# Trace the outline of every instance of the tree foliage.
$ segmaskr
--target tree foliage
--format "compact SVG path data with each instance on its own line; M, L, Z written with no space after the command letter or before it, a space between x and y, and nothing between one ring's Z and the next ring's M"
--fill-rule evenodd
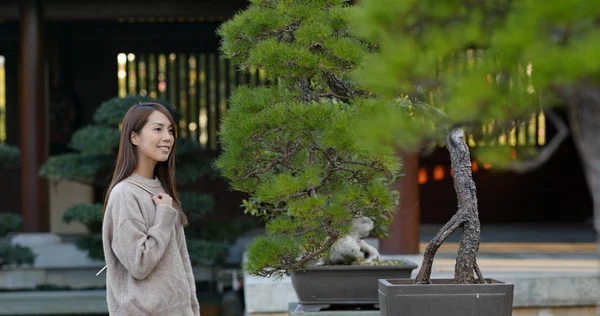
M222 154L215 163L234 189L249 193L253 198L243 203L247 213L262 217L266 222L267 234L254 240L249 247L245 270L251 274L267 276L301 268L326 254L329 247L348 230L352 219L358 216L370 216L376 224L376 234L384 235L397 199L390 187L402 166L390 148L366 147L359 143L356 126L370 114L364 108L377 105L370 100L369 93L353 80L350 74L373 47L350 32L350 22L354 15L353 7L347 5L347 1L336 0L256 0L249 7L221 26L218 32L222 37L222 54L243 69L251 67L264 69L270 84L258 88L241 87L234 91L230 101L230 110L225 113L221 128Z
M8 236L11 233L19 231L22 226L22 217L19 215L7 213L0 213L0 269L6 266L13 265L17 266L27 264L32 265L35 260L35 255L30 248L19 245L12 244Z

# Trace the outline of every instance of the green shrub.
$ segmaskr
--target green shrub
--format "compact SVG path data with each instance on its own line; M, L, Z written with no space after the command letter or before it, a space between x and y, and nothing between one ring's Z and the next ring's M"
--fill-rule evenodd
M94 204L78 204L71 207L66 210L63 214L63 218L62 218L65 223L78 222L84 224L88 229L92 233L100 233L102 224L102 214L103 204L98 203Z
M32 265L35 261L35 256L30 248L17 245L13 245L3 239L0 243L0 269L6 266L13 265L19 266L27 264Z
M35 256L30 248L11 244L7 237L9 233L20 231L22 224L22 218L20 215L7 213L0 213L0 268L10 265L15 265L17 266L25 264L33 264L35 260Z

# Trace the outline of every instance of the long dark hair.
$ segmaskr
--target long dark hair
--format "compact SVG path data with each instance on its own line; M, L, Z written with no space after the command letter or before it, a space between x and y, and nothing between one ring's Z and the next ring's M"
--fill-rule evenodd
M103 212L103 219L110 194L115 185L119 183L128 177L135 171L138 161L138 153L136 147L131 141L131 132L139 134L142 128L146 125L148 118L154 111L158 111L165 115L169 120L172 126L175 140L177 139L177 127L171 114L163 105L156 103L144 102L131 107L126 114L123 120L119 148L114 171L111 182L105 194ZM173 201L173 207L179 211L182 224L187 226L188 222L187 216L182 210L175 183L175 166L176 140L172 145L172 150L166 162L158 162L154 170L154 176L157 177Z

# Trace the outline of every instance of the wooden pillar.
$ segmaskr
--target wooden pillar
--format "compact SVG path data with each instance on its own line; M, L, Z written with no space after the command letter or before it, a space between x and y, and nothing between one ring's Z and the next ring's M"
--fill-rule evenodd
M419 157L418 153L401 154L403 161L403 171L405 175L401 180L396 183L394 188L399 191L399 205L394 216L394 219L390 227L389 237L385 239L380 240L380 253L392 255L399 254L419 254L420 230L420 204L418 179Z
M20 51L18 91L21 158L21 195L24 232L49 232L48 196L46 181L38 175L40 167L46 160L48 156L48 139L47 126L48 122L46 86L46 69L45 65L43 13L41 0L20 0Z

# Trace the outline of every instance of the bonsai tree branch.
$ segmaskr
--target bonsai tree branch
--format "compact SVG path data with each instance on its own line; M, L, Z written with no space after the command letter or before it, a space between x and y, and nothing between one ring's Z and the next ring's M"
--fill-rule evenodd
M298 153L300 146L292 143L286 143L280 151L282 156L272 159L266 159L262 158L256 159L262 162L267 162L267 165L261 168L248 170L245 175L241 176L241 179L250 179L248 178L259 176L269 171L275 167L282 165L292 169L289 162L289 158L294 155Z
M433 262L436 253L439 248L452 233L463 223L459 217L456 213L439 231L434 237L428 245L426 249L424 254L424 258L422 263L421 268L415 280L415 284L429 284L431 283L430 279Z
M334 94L342 97L339 99L352 97L358 93L358 92L354 90L345 83L338 77L332 72L326 70L323 74L328 86Z
M296 261L295 263L285 267L282 269L289 270L297 269L301 267L305 264L305 263L326 251L327 250L339 239L339 233L335 232L335 233L330 234L325 244L324 243L321 247L300 259L300 260Z
M475 272L478 278L478 282L481 283L487 283L483 276L483 275L478 265L476 259L474 265Z
M470 151L465 141L462 129L454 128L446 135L446 146L450 154L454 186L458 201L458 210L449 222L445 224L432 240L426 249L422 265L415 281L416 284L431 284L431 271L435 254L439 248L452 232L458 228L462 227L462 235L455 268L454 283L463 284L469 284L474 283L474 272L476 272L481 283L485 281L476 263L476 255L479 249L480 233L480 224L478 216L476 189L471 170Z
M301 236L314 231L318 229L318 227L315 227L308 229L301 232L299 232L293 235L294 236L299 237L297 236Z
M319 98L335 98L343 101L347 101L351 99L348 97L342 96L337 94L333 92L327 92L329 93L324 93L316 95L314 96L318 99Z
M265 167L260 169L253 170L242 177L242 179L248 179L248 178L262 174L270 170L282 162L283 160L282 158L279 158L275 159Z
M294 258L292 263L277 267L270 267L261 271L260 275L266 277L271 277L275 273L282 271L291 271L296 270L300 268L309 261L320 255L329 249L339 239L340 235L338 232L331 231L326 225L326 230L328 233L328 237L325 243L319 247L319 248L300 258ZM303 232L308 233L309 231Z
M296 86L296 87L299 91L303 92L302 93L301 97L303 101L308 102L309 102L315 99L313 90L312 90L310 82L310 78L304 77L297 79Z

